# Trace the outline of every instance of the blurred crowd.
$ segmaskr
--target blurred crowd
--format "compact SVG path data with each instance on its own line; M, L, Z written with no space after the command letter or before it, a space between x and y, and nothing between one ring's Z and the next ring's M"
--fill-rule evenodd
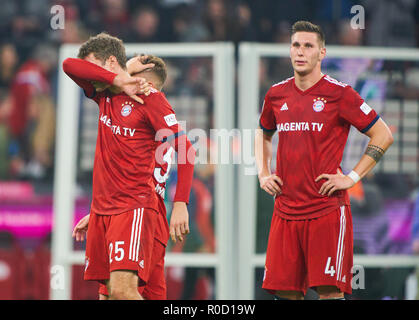
M242 41L273 42L289 42L291 24L297 20L306 19L322 25L328 44L417 47L419 42L419 5L417 0L300 0L286 1L264 0L53 0L1 0L0 18L0 179L38 179L51 178L53 161L56 83L58 62L58 47L64 43L81 43L91 35L104 31L121 38L126 43L231 41L236 44ZM361 4L365 10L365 30L351 28L350 21L357 12L351 12L352 6ZM64 28L55 30L50 24L54 14L51 9L55 4L64 7Z

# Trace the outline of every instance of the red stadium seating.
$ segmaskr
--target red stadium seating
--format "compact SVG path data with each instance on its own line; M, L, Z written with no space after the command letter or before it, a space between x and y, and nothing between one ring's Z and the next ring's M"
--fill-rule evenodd
M21 281L18 299L27 300L45 300L49 299L50 265L51 256L48 239L33 249L26 249L24 252L23 259L21 263L23 268L20 281Z
M23 256L23 250L20 248L11 234L7 232L0 232L0 300L6 300L19 299L19 295L22 283L22 278L23 270L22 266Z

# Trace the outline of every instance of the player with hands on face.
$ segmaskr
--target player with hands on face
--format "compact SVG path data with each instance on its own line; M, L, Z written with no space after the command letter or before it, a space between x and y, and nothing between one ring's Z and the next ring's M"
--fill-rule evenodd
M159 206L159 199L153 179L159 146L166 143L177 152L186 152L185 163L178 163L178 180L174 203L174 215L183 217L179 222L179 231L187 233L187 208L193 175L195 152L183 129L177 121L175 113L164 95L160 90L165 81L167 73L164 61L157 57L148 56L145 67L137 65L133 59L127 66L124 44L120 39L101 32L81 45L77 58L66 58L63 63L63 70L73 81L83 89L86 96L96 102L99 108L98 132L93 171L92 199L89 217L82 221L73 232L76 238L82 239L85 228L84 224L88 222L84 279L97 281L106 286L109 293L109 299L141 299L153 297L146 289L146 285L153 285L152 292L157 293L159 297L164 297L165 285L161 282L166 241L165 237L169 238L169 230L163 230L162 215ZM132 67L138 72L134 77L128 73Z
M174 150L179 149L179 145L186 142L187 149L190 155L186 164L180 163L178 166L179 174L184 178L180 181L188 181L188 177L191 176L193 166L189 160L194 158L194 151L187 139L185 135L181 137L175 139L170 142L166 141L159 142L155 155L155 165L153 177L156 192L158 200L158 218L155 224L154 243L154 247L150 265L148 280L139 284L138 291L142 298L149 299L166 299L166 289L164 273L164 262L165 248L170 234L174 242L178 241L184 241L183 237L189 233L189 216L186 205L187 201L185 194L189 194L190 186L184 183L178 183L179 193L176 194L171 216L170 229L167 222L166 213L164 202L165 184L169 174ZM147 95L156 96L153 100L146 99L144 108L156 108L155 103L160 103L164 102L159 97L160 93L159 91L163 86L166 75L165 64L160 58L153 56L136 56L127 62L127 69L131 76L143 78L149 87L149 91ZM87 215L78 222L73 231L73 237L78 241L83 241L86 237L86 233L88 229L90 215ZM101 91L108 90L116 93L115 86L105 85L99 81L94 84L96 91ZM104 300L110 297L108 289L105 285L101 284L99 290L99 299Z

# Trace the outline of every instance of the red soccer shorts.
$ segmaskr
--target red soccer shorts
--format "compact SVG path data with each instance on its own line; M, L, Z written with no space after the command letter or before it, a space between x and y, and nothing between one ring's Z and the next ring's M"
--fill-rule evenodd
M151 267L153 259L153 251L155 246L154 237L158 214L155 210L148 208L139 208L127 212L115 215L103 215L91 214L90 216L87 234L86 255L86 263L84 277L85 280L96 280L102 283L109 279L110 272L117 270L131 270L138 273L139 281L139 286L144 285L149 279Z
M343 206L324 216L318 218L303 220L286 220L273 213L267 249L264 278L262 288L273 294L276 290L299 291L305 295L308 288L320 286L335 286L343 292L350 294L352 290L351 286L353 261L353 237L352 218L349 206Z
M153 253L150 268L150 274L147 282L145 285L138 287L138 292L147 300L167 300L167 295L166 286L164 270L164 265L165 247L159 240L155 239ZM106 286L102 282L99 286L99 294L103 295L108 296L108 291Z

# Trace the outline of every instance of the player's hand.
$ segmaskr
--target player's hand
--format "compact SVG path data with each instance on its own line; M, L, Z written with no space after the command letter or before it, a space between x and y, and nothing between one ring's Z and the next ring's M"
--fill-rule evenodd
M273 196L278 195L282 193L282 189L280 188L284 185L283 184L282 180L275 174L270 174L272 175L263 176L259 176L260 187L264 190L269 194Z
M81 219L74 228L73 231L72 235L76 240L77 241L84 241L87 231L90 215L91 214L88 214Z
M127 65L127 70L129 74L134 76L136 74L144 71L152 68L156 65L153 63L145 63L147 60L148 56L146 55L141 55L132 58L127 62L126 67ZM141 89L139 93L147 96L150 94L151 86L147 83L149 82L145 82L144 86Z
M127 61L126 65L128 73L131 75L142 72L143 71L147 69L153 68L155 66L153 63L145 64L144 62L147 58L146 54L142 56L136 56Z
M150 94L151 90L151 85L147 82L145 78L139 78L142 79L144 81L142 85L141 85L139 89L138 94L143 94L147 96Z
M186 203L182 202L174 202L171 216L170 223L169 231L172 241L176 243L177 240L183 242L183 237L189 233L189 216L187 208Z
M137 95L145 92L149 86L149 85L145 79L140 77L134 77L130 76L127 72L121 72L114 78L113 85L120 89L120 90L124 92L131 98L139 103L144 104L144 101L139 97Z
M345 175L338 169L336 174L322 174L315 179L315 183L321 180L322 179L326 179L327 181L323 183L319 191L320 194L323 195L331 196L335 191L340 190L345 190L351 188L355 183L351 178Z

